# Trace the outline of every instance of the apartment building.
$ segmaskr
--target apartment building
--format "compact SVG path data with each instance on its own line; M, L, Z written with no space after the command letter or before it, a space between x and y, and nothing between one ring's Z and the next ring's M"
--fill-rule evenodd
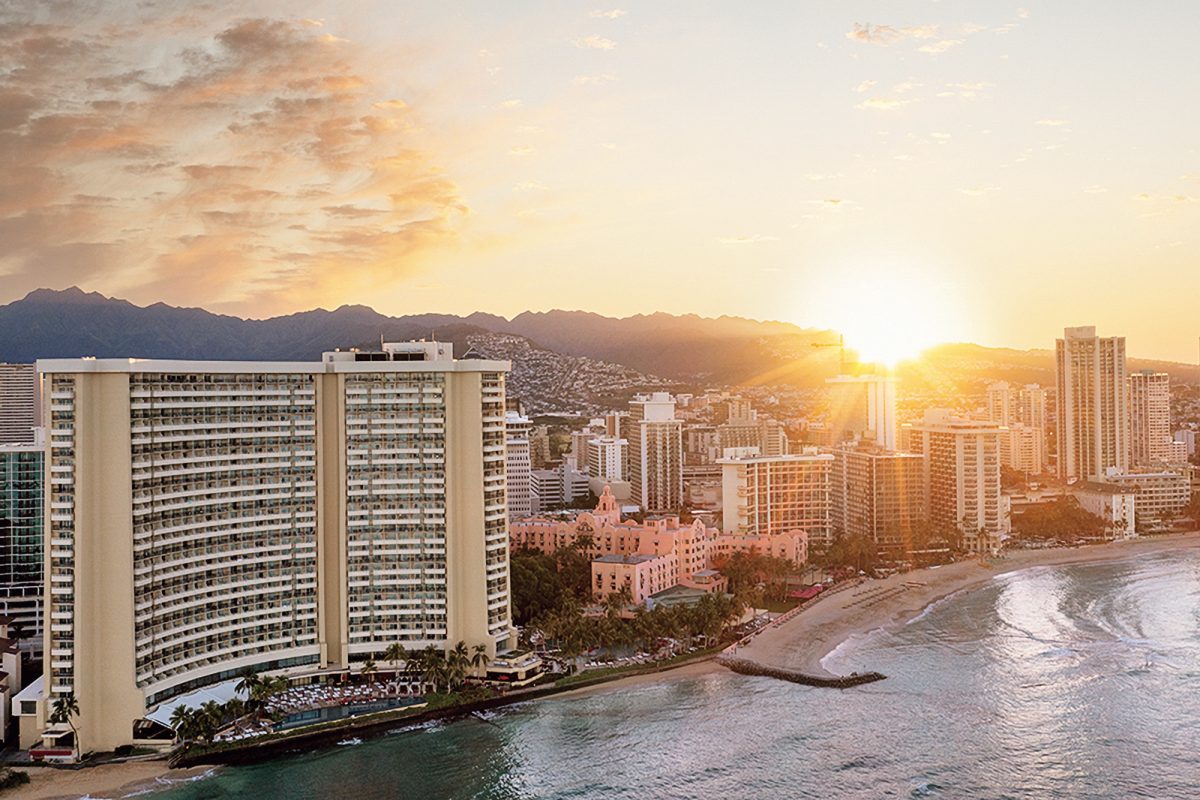
M21 650L37 657L42 656L44 573L43 540L45 511L44 506L44 437L38 428L34 443L0 444L0 617L8 618L11 637Z
M752 448L743 451L729 450L726 457L718 460L722 467L722 490L723 528L730 533L758 535L772 535L798 531L806 532L811 542L829 543L831 536L831 477L834 455L811 452L779 456L762 456Z
M962 534L965 548L975 552L994 552L1011 529L1006 498L1002 496L1000 484L1000 450L1001 426L991 422L958 418L946 409L927 410L923 421L912 425L908 434L910 451L924 456L924 488L929 518L932 523L956 529Z
M1127 372L1124 337L1098 337L1093 326L1065 328L1064 337L1056 341L1057 407L1057 460L1059 477L1066 480L1079 479L1103 480L1110 467L1124 471L1130 463L1130 446Z
M826 380L829 408L827 423L831 445L846 441L866 440L886 449L897 449L898 424L896 414L896 378L885 375L868 374L864 375L840 375Z
M632 501L648 513L666 513L683 508L683 424L675 415L675 400L666 392L636 395L629 403L630 414L620 422L620 433L628 442L629 470Z
M38 380L35 366L31 364L20 364L0 363L0 444L25 444L34 442L34 427L39 426Z
M528 419L515 411L506 411L506 437L505 441L507 500L510 519L526 517L532 513L532 496L531 457L529 436L531 425Z
M321 362L203 362L108 359L42 360L44 415L49 427L46 465L48 617L43 705L72 692L82 711L77 721L81 750L109 750L144 738L148 711L186 691L234 679L243 668L292 674L338 668L379 655L395 641L410 649L466 642L494 653L511 645L506 516L504 362L453 358L446 343L385 344L381 352L328 352ZM45 731L48 747L71 735L61 724Z
M834 449L831 476L831 527L835 536L864 536L874 541L882 553L899 558L910 549L914 530L926 522L924 479L924 455L886 450L867 443L843 445Z
M1178 452L1172 436L1170 417L1170 377L1168 373L1145 370L1129 374L1130 463L1132 467L1147 467L1171 463Z

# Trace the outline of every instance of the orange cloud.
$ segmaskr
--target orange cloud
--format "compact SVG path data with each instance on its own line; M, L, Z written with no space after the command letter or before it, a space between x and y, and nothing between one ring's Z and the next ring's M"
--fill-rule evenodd
M84 283L137 298L267 311L313 302L312 293L333 290L340 275L349 284L371 285L413 272L429 251L452 244L468 210L457 188L423 148L410 106L378 91L353 46L313 22L264 18L206 22L190 17L156 18L152 9L127 12L147 15L140 23L122 25L122 36L108 36L91 14L62 19L53 27L35 24L31 13L10 8L0 11L0 49L9 63L0 76L0 163L8 164L0 189L0 294L14 296L36 287ZM180 40L194 43L166 56L147 45L162 29L186 33Z

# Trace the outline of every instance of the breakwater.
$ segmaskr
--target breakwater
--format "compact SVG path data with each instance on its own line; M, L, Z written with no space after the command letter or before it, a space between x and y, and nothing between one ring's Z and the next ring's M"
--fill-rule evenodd
M769 666L745 659L723 654L717 657L717 662L734 672L745 675L770 677L789 682L816 687L845 689L885 679L887 677L879 672L855 673L848 676L816 676L782 668Z

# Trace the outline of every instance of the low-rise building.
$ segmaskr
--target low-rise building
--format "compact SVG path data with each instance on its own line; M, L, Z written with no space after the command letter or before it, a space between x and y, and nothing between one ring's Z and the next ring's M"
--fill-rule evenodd
M572 519L552 519L537 517L515 521L510 526L511 547L535 549L548 554L584 541L591 561L594 593L601 599L627 586L634 603L642 603L651 595L677 585L687 586L708 592L724 590L725 580L714 568L714 561L737 552L755 552L789 560L798 566L807 562L808 538L804 531L791 531L779 534L723 534L699 520L684 524L674 515L648 518L642 522L622 519L617 499L606 486L594 511L580 513Z
M1082 483L1073 493L1083 509L1104 520L1106 539L1125 539L1137 537L1136 518L1137 509L1136 500L1136 489L1111 483L1087 481Z
M1189 503L1191 496L1191 482L1186 468L1177 472L1173 471L1109 473L1105 482L1132 489L1136 496L1136 525L1139 532L1161 526L1173 520Z

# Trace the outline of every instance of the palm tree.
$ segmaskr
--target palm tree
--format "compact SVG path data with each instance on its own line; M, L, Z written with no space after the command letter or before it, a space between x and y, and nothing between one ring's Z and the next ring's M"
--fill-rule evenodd
M449 682L454 689L461 685L467 674L471 661L469 651L464 641L459 641L447 654L446 662L449 669Z
M206 740L210 743L218 732L224 727L226 719L226 711L224 707L215 701L210 700L200 706L201 726Z
M235 687L237 691L244 693L251 708L257 708L261 703L261 692L263 681L251 668L247 667L239 673L239 680Z
M433 645L429 645L422 651L421 660L421 678L423 683L432 684L436 693L441 684L441 680L444 674L445 654Z
M408 656L407 652L402 644L397 642L388 646L383 655L384 659L392 664L394 673L399 674L399 662L407 660Z
M375 661L371 659L367 659L364 663L360 670L360 674L367 678L368 682L373 685L373 675L377 670L377 666Z
M57 697L54 701L49 721L56 724L67 724L71 729L74 743L73 748L77 758L79 754L79 744L77 730L72 719L80 715L80 708L76 697L72 691Z
M486 666L489 660L487 653L487 647L483 644L478 644L474 646L471 658L471 663L472 667L479 668Z

